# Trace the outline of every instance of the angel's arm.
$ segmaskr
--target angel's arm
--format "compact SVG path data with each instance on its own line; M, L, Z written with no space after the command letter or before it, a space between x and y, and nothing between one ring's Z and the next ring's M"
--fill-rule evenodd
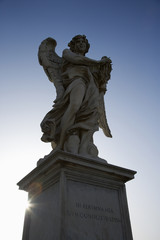
M74 64L81 64L89 66L91 65L100 64L105 64L106 62L107 61L103 59L99 61L95 60L92 59L81 55L79 55L75 53L68 49L65 49L63 52L63 58L70 62Z

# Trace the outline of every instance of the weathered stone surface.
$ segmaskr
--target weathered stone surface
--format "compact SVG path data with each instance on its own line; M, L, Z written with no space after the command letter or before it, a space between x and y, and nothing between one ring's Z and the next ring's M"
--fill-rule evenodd
M101 127L104 133L108 137L112 137L107 121L106 116L104 102L104 95L106 92L106 86L110 78L110 73L112 69L111 63L112 63L111 59L105 56L100 59L102 60L95 60L85 56L89 49L90 45L85 35L74 36L68 45L70 49L64 49L62 57L58 56L55 51L56 43L55 39L49 38L45 39L40 45L38 53L40 66L41 64L50 81L54 83L56 89L57 95L54 106L45 116L41 123L41 127L43 134L41 140L45 142L51 142L52 148L57 150L59 149L76 154L79 154L92 157L98 157L98 150L93 141L93 134Z
M56 151L45 157L45 160L39 162L37 167L18 183L19 188L28 192L31 205L30 210L26 212L26 216L24 226L23 240L96 240L132 240L132 236L125 188L125 182L133 179L136 172L109 164L103 159L96 160L60 151Z

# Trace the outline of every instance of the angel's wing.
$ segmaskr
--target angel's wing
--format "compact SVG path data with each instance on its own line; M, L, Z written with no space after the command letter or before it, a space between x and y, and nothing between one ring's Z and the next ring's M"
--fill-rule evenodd
M106 114L105 110L104 99L104 94L102 91L99 96L99 109L98 107L99 115L99 127L102 128L103 131L106 136L112 138L111 132L107 122Z
M106 116L104 100L104 95L107 89L106 86L110 78L110 73L112 69L111 61L109 58L109 62L105 65L100 67L99 85L100 94L99 95L99 125L102 129L104 133L107 137L112 137L110 129L108 125ZM106 58L105 56L104 58Z
M61 91L62 92L63 90L63 86L61 78L61 72L62 58L57 55L55 51L55 48L57 44L55 39L51 38L47 38L41 42L40 47L39 45L38 57L40 65L42 65L44 70L48 77L51 82L53 82L56 88L57 93Z

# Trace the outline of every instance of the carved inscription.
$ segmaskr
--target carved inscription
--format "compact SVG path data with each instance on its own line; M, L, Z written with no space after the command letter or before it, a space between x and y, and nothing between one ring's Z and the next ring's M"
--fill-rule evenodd
M81 208L90 210L99 211L110 213L114 213L113 209L111 208L106 208L99 206L88 204L76 202L76 208Z
M119 223L121 222L120 218L116 217L116 215L113 209L109 207L108 208L100 206L92 205L93 204L89 204L77 202L75 204L76 211L71 211L67 210L67 216L72 217L77 217L82 219L91 220L102 221L115 223Z

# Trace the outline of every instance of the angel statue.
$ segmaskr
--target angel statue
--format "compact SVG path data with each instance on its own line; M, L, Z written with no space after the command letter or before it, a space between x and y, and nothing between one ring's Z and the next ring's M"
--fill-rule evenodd
M80 154L85 156L96 157L98 156L98 150L93 141L93 135L95 131L98 131L99 127L103 129L104 134L108 137L112 137L107 121L105 112L104 101L104 95L106 91L106 86L108 82L112 68L111 60L107 57L103 57L98 61L85 56L89 49L90 45L85 35L76 35L68 44L69 48L63 51L62 57L60 57L55 53L56 41L52 38L46 38L40 45L38 54L39 62L42 66L49 79L55 86L57 95L52 110L48 112L41 123L41 127L43 134L41 140L45 142L51 142L52 148L56 150L62 150L76 154Z

